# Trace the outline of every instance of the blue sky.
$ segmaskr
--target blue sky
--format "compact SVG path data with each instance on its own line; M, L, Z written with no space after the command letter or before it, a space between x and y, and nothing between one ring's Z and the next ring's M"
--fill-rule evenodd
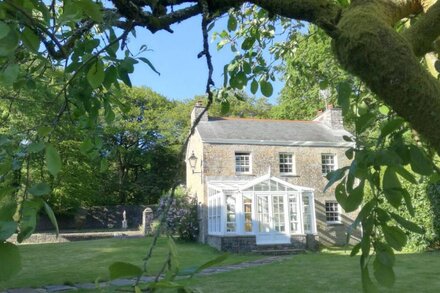
M202 49L201 17L193 17L193 18L173 26L174 34L162 30L153 35L144 29L137 29L137 37L130 37L129 46L133 53L136 53L139 47L144 44L151 50L143 53L142 56L150 60L161 75L159 76L155 73L145 64L141 62L135 66L135 71L131 76L132 83L136 86L144 86L148 87L170 99L179 100L190 99L197 95L203 95L205 91L207 75L208 72L205 57L198 59L197 55ZM214 68L214 81L217 87L221 87L223 83L223 66L233 58L233 56L228 47L218 51L215 42L211 42L212 35L210 35L210 46ZM269 102L275 103L279 92L282 87L281 81L274 83L274 93ZM224 19L217 22L215 27L210 33L214 31L221 31L226 23Z

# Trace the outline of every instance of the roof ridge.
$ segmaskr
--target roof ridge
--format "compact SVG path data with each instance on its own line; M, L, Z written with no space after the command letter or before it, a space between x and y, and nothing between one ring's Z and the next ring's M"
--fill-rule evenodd
M253 121L272 122L292 122L311 123L320 123L319 121L307 120L294 120L280 119L260 118L250 118L232 117L209 117L209 120L215 121L216 120L236 120Z

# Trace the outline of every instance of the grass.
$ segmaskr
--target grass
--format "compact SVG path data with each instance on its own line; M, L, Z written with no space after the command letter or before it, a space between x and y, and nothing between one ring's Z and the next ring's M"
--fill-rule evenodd
M255 293L262 292L305 292L362 292L359 265L359 257L351 257L340 251L328 251L320 253L300 255L292 257L292 259L283 262L237 271L202 277L197 277L190 286L209 293L222 292L251 292ZM380 292L427 292L440 292L440 252L432 252L416 254L399 254L396 258L395 269L397 280L393 288L389 289L380 287Z
M311 253L293 256L283 262L212 275L195 277L190 283L190 287L199 289L205 292L254 292L275 292L279 293L288 292L362 292L359 268L359 257L351 257L341 250L326 250L320 253ZM26 245L20 246L23 259L24 270L14 279L7 283L0 284L0 288L22 287L81 282L92 282L98 275L107 280L108 274L107 269L108 265L115 261L125 261L140 265L150 240L146 239L107 239L101 240L75 242L62 244ZM389 289L381 287L380 292L392 293L419 292L440 292L440 251L434 252L411 254L397 254L395 268L397 281L393 288ZM178 250L181 267L197 266L219 255L217 251L207 246L191 243L178 243ZM156 271L164 257L167 247L165 239L160 239L158 248L151 262L151 272ZM231 255L224 264L236 263L257 258L257 256L243 255ZM99 292L98 290L80 291L83 292Z
M133 263L142 267L142 261L151 242L151 238L140 238L136 239L108 239L63 243L28 245L20 245L19 247L22 258L22 271L10 281L0 283L0 289L24 287L34 287L53 284L69 284L81 282L94 282L98 277L102 280L109 280L108 266L116 261L121 261ZM179 262L182 268L200 265L220 255L218 251L205 245L178 242L177 246ZM168 245L166 239L159 239L157 247L150 262L149 274L154 275L159 269L167 254ZM258 258L257 256L243 255L232 255L224 262L230 264Z

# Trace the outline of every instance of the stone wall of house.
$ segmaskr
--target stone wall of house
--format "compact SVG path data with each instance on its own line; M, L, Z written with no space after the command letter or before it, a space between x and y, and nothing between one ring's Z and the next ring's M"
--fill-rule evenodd
M203 174L210 179L253 179L259 177L268 173L270 166L271 174L288 182L296 185L314 188L317 226L320 242L326 245L344 245L346 238L346 229L356 217L357 212L347 213L342 211L341 216L342 224L327 224L325 216L325 200L335 200L334 191L334 187L330 188L327 192L323 193L323 189L327 183L327 179L322 175L321 166L321 154L336 154L336 168L351 164L345 155L346 147L328 147L288 146L252 145L204 144L203 150ZM252 171L250 175L237 175L235 171L235 152L247 152L251 153ZM285 176L279 172L279 153L292 153L294 157L296 171L294 175ZM355 231L351 240L356 241L360 236L360 231ZM206 227L206 222L201 224ZM202 203L206 203L206 197ZM222 177L217 175L222 173Z

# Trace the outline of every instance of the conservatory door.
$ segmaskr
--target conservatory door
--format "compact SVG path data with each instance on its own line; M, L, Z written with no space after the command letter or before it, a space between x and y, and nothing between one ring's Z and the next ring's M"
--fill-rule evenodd
M290 237L286 230L286 207L284 194L261 194L255 196L256 200L256 214L255 218L256 224L256 241L257 245L272 244L279 244L290 243Z

